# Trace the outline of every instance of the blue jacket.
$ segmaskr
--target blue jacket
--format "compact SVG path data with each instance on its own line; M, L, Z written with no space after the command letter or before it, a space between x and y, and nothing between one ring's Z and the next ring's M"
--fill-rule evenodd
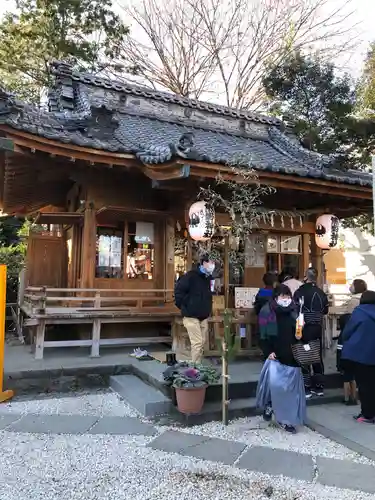
M346 359L355 362L367 365L375 365L375 304L362 304L355 308L343 331L343 340L342 359Z

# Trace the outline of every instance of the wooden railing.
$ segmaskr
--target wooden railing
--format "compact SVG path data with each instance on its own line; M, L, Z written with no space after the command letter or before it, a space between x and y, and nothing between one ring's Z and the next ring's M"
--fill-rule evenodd
M25 291L23 298L23 305L27 307L32 313L44 314L48 309L55 308L64 308L92 310L104 310L141 309L145 307L159 307L165 304L173 304L173 290L163 289L144 289L140 290L128 289L93 289L69 288L28 287Z

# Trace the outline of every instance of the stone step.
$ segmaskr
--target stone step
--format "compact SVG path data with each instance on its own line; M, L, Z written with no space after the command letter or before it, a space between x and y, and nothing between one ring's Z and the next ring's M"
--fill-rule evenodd
M109 382L109 386L144 416L150 418L156 418L157 416L169 414L172 410L173 404L170 398L169 398L156 388L137 377L133 375L118 375L114 376L111 376Z
M187 416L178 412L177 408L173 406L170 416L172 420L180 422L182 424L190 426L197 425L212 421L217 421L222 419L222 408L220 400L212 402L206 401L201 413L198 415L193 415ZM256 402L255 398L239 398L230 401L229 408L229 419L233 419L248 416L253 416L259 414L259 411L256 407ZM322 405L339 402L343 399L343 393L342 389L326 389L324 397L314 397L307 402L308 406Z
M160 364L151 362L139 362L133 364L132 370L134 374L147 383L153 386L160 391L171 400L175 405L175 391L165 383L162 374L164 368L160 368ZM259 375L251 372L251 362L249 362L249 374L241 373L241 376L236 375L229 379L229 400L255 398ZM221 382L208 386L206 393L206 402L220 402L222 397L222 386ZM338 373L332 372L326 374L324 380L326 389L335 389L343 387L342 376ZM260 373L261 365L258 369ZM231 375L231 366L229 371Z

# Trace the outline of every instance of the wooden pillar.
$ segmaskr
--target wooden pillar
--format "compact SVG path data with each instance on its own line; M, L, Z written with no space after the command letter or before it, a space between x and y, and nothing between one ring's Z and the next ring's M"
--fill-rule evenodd
M96 259L96 214L94 206L92 203L87 203L84 214L84 221L82 241L81 279L80 288L94 288L94 283Z
M316 245L315 238L312 238L311 245L311 258L312 266L317 269L318 273L318 279L317 284L322 287L324 282L324 272L323 253L321 249Z
M224 257L224 271L223 275L224 289L225 303L225 307L228 308L229 306L229 284L230 278L229 273L230 269L229 254L229 236L227 235L225 236Z
M191 236L188 236L187 243L187 248L186 265L186 269L187 271L191 270L193 261L192 254L192 241L190 237Z
M169 290L174 290L175 274L174 264L175 244L175 222L173 218L167 218L165 225L165 288ZM168 292L166 295L166 301L168 302L172 301L173 297L173 292Z
M300 264L299 275L299 279L303 280L302 279L306 270L309 267L311 259L310 252L310 234L307 233L302 235L302 259Z

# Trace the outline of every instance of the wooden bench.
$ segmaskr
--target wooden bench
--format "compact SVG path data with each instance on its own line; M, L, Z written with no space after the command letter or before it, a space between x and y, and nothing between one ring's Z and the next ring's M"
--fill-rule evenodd
M35 359L43 359L44 348L51 347L91 347L91 357L98 357L100 353L100 346L133 345L143 345L153 343L171 342L171 336L162 336L146 337L140 336L129 338L101 338L101 324L112 323L120 323L124 324L135 323L172 323L175 317L179 312L172 303L164 299L171 290L145 290L139 291L139 295L134 295L134 290L103 290L61 289L39 288L34 287L26 290L24 296L25 300L21 308L26 317L23 326L35 329ZM91 339L50 341L45 340L46 325L92 324ZM115 297L103 297L102 294L112 293L116 293ZM93 295L89 297L81 295L85 293ZM119 292L123 293L126 297L118 296ZM145 305L146 303L159 305ZM70 294L66 296L61 293ZM69 305L74 303L74 307ZM129 306L129 302L133 304Z

